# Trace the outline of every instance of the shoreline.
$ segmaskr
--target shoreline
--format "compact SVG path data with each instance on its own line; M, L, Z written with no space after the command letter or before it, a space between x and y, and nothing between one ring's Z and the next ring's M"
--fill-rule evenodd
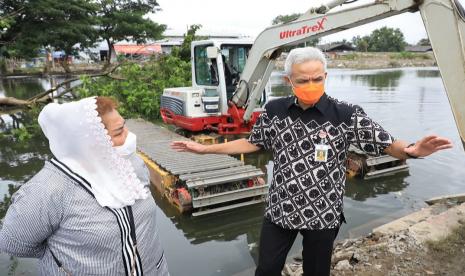
M326 53L328 62L327 64L327 68L338 69L366 70L371 69L399 69L407 67L416 67L420 68L425 67L437 67L436 61L432 52L420 53L401 52L397 53L395 52L391 53L385 52L376 53L370 52L366 53L358 52L348 52L344 53ZM280 70L284 70L285 55L282 55L277 61L275 67Z
M335 243L332 259L331 272L332 276L353 275L369 276L367 275L458 275L465 270L465 264L463 260L465 256L465 239L465 194L436 198L426 201L430 206L424 208L378 227L374 228L370 234L352 239L344 239ZM287 263L284 268L283 275L290 276L302 276L302 259L299 255L293 257L293 261Z
M97 74L101 72L100 70L96 69L94 70L78 70L67 73L58 71L45 73L41 72L26 72L16 73L0 74L0 79L22 78L38 77L42 77L42 78L46 77L57 76L75 76L84 75Z
M384 52L377 53L373 52L347 52L343 53L326 53L328 61L327 68L360 70L375 69L392 69L410 67L436 67L437 65L434 56L432 52L421 53L401 52L394 52L390 53ZM93 64L77 65L71 65L72 71L69 73L64 72L63 68L57 67L48 72L43 72L43 67L18 69L13 72L9 72L5 74L0 74L0 79L19 77L32 77L63 76L92 74L101 72L102 64ZM285 55L283 54L276 60L275 70L284 70Z
M335 62L331 63L328 63L328 69L336 69L359 70L374 70L391 69L396 70L394 69L413 68L437 68L437 64L421 64L405 63L401 64L402 66L393 67L385 66L358 66L350 67L342 62L338 64L334 64ZM74 76L94 74L101 72L97 70L93 71L92 69L87 71L74 71L68 74L63 72L43 73L26 73L14 74L0 75L0 79L26 78L35 77L40 77L63 76ZM276 68L279 69L284 69L282 68Z

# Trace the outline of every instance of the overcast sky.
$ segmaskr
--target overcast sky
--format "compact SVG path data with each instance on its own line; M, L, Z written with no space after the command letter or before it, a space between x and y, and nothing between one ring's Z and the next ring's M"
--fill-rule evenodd
M261 1L245 0L158 0L162 10L151 16L150 16L155 22L166 24L170 33L184 33L188 25L195 24L200 24L204 27L201 30L203 34L209 33L218 34L243 34L254 38L263 30L270 25L273 18L279 15L295 13L303 13L311 7L319 5L322 1L308 0L310 1L296 0L287 0L283 1L273 0ZM399 28L404 34L406 41L411 44L414 44L427 36L419 12L415 13L407 13L389 18L345 31L322 38L323 43L344 39L351 40L353 36L360 35L368 35L374 30L381 27L386 26L394 28ZM344 5L343 8L370 2L369 0L361 0L356 3L349 5Z

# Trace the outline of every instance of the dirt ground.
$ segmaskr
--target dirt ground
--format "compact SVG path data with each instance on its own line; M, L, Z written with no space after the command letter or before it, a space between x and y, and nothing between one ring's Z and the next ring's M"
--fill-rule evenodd
M364 69L396 68L411 67L426 67L437 66L433 53L416 53L403 52L399 53L339 53L329 54L328 68L341 68Z
M347 266L348 270L340 268L344 266L340 263L335 264L332 275L353 275L370 276L393 275L449 275L454 276L465 275L465 224L463 224L445 239L433 242L428 242L424 245L419 244L406 234L400 233L394 236L388 237L377 237L373 236L365 238L363 245L358 252L349 259L349 263L352 267Z
M349 52L347 53L326 53L328 61L328 68L351 69L376 69L393 68L416 67L430 67L437 66L434 56L432 52L420 53L401 52L397 53L388 53L380 52L382 53L372 52L367 53L359 52ZM277 60L276 67L279 71L284 69L284 62L286 57L285 53Z

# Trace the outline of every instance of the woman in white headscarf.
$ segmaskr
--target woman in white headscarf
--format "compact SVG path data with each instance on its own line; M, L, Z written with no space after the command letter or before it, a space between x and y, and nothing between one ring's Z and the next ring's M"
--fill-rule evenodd
M42 275L169 275L163 250L160 244L156 222L156 206L147 186L149 182L148 171L143 162L136 154L136 137L126 129L124 120L116 110L116 104L111 98L98 97L62 104L53 103L45 106L38 119L43 132L48 139L53 158L45 164L44 168L16 192L4 220L3 226L0 232L0 250L14 256L39 258L39 270Z

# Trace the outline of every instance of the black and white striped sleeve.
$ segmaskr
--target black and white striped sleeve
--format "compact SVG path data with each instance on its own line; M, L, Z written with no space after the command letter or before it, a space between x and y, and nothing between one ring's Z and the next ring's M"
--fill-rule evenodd
M12 202L5 216L2 228L0 231L0 251L19 257L29 257L40 258L44 253L47 240L58 227L63 215L63 199L64 188L48 182L48 178L43 173L35 176L32 180L21 186L19 190L13 195Z
M367 154L373 156L379 156L384 154L384 150L392 144L395 140L392 135L387 132L384 128L374 121L365 113L361 107L355 105L355 110L351 117L351 124L347 133L347 139L350 144L355 146L359 149L363 151Z

